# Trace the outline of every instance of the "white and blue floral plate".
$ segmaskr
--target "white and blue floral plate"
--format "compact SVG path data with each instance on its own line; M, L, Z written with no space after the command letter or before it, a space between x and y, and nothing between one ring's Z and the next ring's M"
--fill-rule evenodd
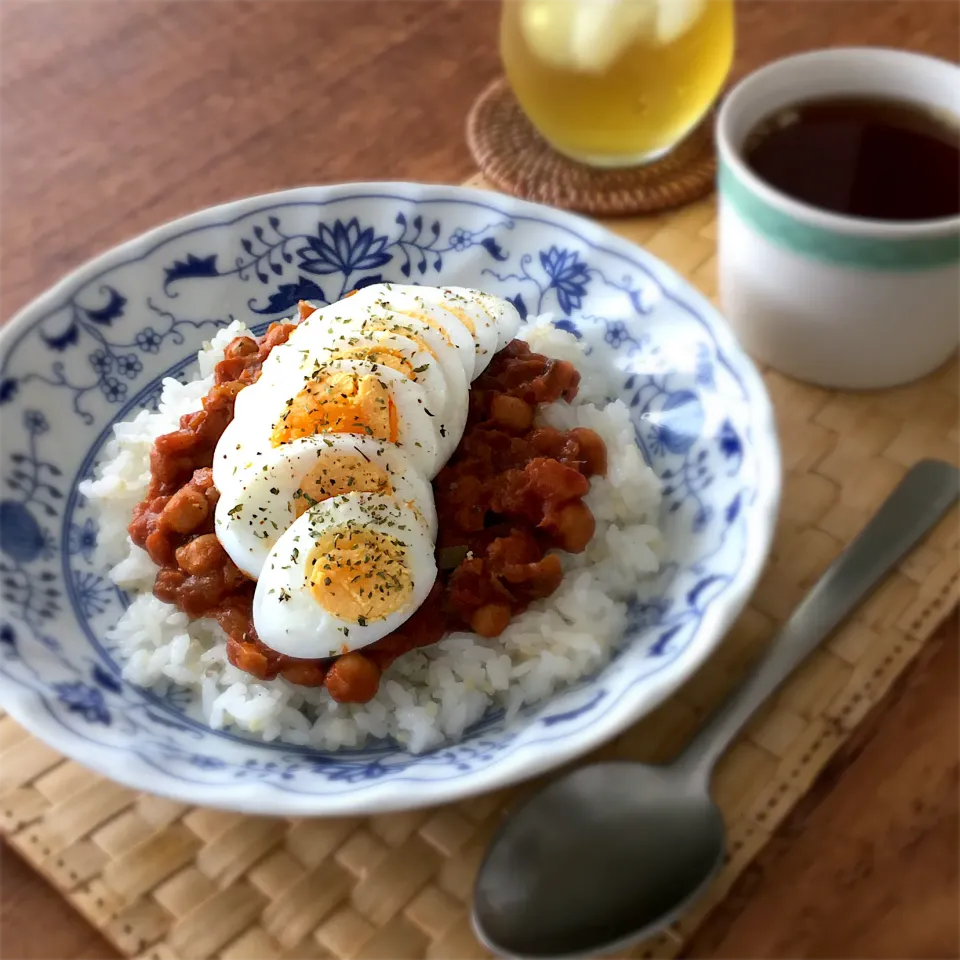
M30 731L70 757L125 784L188 802L279 815L366 813L444 802L520 780L580 755L628 727L676 689L718 644L752 589L768 552L780 490L779 456L770 404L759 376L712 305L654 257L589 222L551 209L471 189L398 183L370 183L301 189L243 200L180 219L99 256L24 309L0 335L0 484L0 704ZM163 376L189 376L195 352L217 327L236 317L259 328L291 312L300 298L331 302L355 287L381 280L479 287L510 299L522 314L552 312L570 332L600 331L613 349L609 391L630 405L642 450L664 485L663 527L668 547L664 571L632 603L628 640L620 654L596 676L524 711L508 725L500 714L487 715L460 743L416 757L389 743L329 754L212 731L192 718L187 691L160 697L122 681L119 663L104 637L127 601L95 561L97 522L78 491L115 423L156 402Z

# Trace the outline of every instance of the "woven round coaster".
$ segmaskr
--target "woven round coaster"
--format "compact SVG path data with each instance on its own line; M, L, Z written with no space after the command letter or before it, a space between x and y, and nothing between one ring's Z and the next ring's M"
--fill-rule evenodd
M472 153L483 175L497 190L527 199L596 216L632 215L660 211L699 199L713 188L716 169L711 114L664 158L639 168L599 169L582 165L556 152L538 133L524 113L503 76L492 82L474 103L467 120L467 140Z

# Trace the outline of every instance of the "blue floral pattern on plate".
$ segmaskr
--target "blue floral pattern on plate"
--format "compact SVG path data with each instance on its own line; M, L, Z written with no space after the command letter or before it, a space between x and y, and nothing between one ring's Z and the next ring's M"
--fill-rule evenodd
M779 460L768 400L756 373L710 305L659 261L592 224L556 211L477 191L409 184L367 184L302 190L245 200L177 221L97 258L25 309L3 332L0 353L0 412L4 434L0 502L0 700L21 722L62 751L126 783L186 800L271 813L323 813L372 811L435 803L509 783L583 753L653 708L699 665L741 607L766 555L779 491ZM643 453L663 482L666 561L659 576L639 586L629 617L628 642L607 669L510 720L491 712L461 743L415 757L387 742L331 754L279 744L261 744L201 725L191 692L172 686L162 695L126 684L105 635L128 601L96 564L97 521L76 486L90 474L114 423L157 401L163 376L190 377L195 352L216 328L238 317L258 329L289 312L301 298L331 303L350 290L380 281L477 286L510 299L524 316L549 312L557 325L610 351L610 394L629 405Z

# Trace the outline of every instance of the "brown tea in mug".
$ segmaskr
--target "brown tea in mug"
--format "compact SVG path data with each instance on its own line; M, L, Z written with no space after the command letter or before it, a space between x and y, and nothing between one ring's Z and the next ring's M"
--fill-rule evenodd
M745 162L759 177L792 198L827 211L869 219L889 221L921 221L960 214L960 131L957 126L913 103L887 99L845 97L812 100L792 105L762 120L749 134L744 145Z

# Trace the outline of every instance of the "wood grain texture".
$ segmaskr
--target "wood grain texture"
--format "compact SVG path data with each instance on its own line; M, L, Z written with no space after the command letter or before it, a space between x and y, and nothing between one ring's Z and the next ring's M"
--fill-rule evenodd
M957 957L960 953L960 923L957 849L960 844L960 692L958 682L960 634L956 615L944 625L912 669L899 682L820 777L755 864L746 871L728 897L687 946L686 955L705 958L822 957Z
M4 845L0 849L0 954L7 960L90 960L118 957L116 950L75 911L73 907L10 848Z
M497 4L475 0L450 3L352 0L195 3L112 0L5 0L0 6L0 317L5 319L65 271L123 239L189 210L245 195L311 182L384 177L456 182L473 172L461 130L471 100L497 72L495 41ZM782 830L780 836L689 947L696 956L957 956L957 652L956 622L946 626L911 682L897 690ZM774 1L740 3L737 75L775 57L816 46L871 43L906 47L957 59L960 6L950 2ZM0 955L7 958L112 957L117 954L16 857L5 850L0 881Z

